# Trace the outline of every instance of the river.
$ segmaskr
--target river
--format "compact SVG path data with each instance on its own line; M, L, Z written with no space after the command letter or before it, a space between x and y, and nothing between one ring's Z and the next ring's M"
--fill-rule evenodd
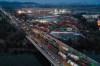
M27 53L19 54L5 53L0 53L0 66L42 66L40 62L39 63L39 59L38 61L37 58L33 55L35 54L25 54Z

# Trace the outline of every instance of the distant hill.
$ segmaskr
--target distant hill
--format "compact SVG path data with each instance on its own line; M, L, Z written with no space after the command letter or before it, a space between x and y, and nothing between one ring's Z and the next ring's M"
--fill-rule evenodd
M17 1L12 2L2 1L0 1L0 5L18 5L27 4L31 4L40 5L38 3L32 2L15 2Z
M71 4L67 4L63 3L57 4L50 4L46 3L48 4L43 4L32 2L12 2L0 1L0 5L5 8L11 9L14 8L14 9L19 8L25 7L29 8L30 7L41 7L46 8L59 7L57 8L62 7L60 8L65 7L63 8L70 7L68 8L73 7L100 7L100 5L93 5L79 4L73 4L75 3Z
M33 2L12 2L0 1L0 6L1 6L8 9L16 8L27 7L33 7L41 5L40 4Z

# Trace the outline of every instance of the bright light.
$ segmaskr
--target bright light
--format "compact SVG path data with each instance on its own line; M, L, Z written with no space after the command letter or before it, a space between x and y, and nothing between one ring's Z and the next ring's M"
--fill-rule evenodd
M55 12L57 12L57 9L55 9Z
M32 11L30 10L28 10L28 13L32 13Z
M67 12L63 9L62 12L63 13Z
M17 13L19 14L26 13L24 11L18 10Z
M100 20L97 21L99 28L100 26Z
M22 10L21 12L19 9L18 14L22 14Z

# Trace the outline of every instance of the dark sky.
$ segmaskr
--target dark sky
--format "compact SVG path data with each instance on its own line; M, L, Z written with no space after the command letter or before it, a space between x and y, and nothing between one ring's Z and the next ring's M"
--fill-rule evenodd
M0 0L1 1L16 1L27 2L31 2L44 3L66 3L68 4L73 3L79 3L86 4L84 3L91 4L100 4L100 0Z

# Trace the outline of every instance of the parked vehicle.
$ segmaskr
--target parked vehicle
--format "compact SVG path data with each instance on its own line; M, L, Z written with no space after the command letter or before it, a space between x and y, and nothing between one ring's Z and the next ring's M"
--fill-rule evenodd
M53 46L52 45L48 48L51 49L53 52L58 53L59 51L59 50Z
M67 56L63 53L60 51L57 53L64 59L66 59Z
M69 56L75 60L79 60L79 57L73 54L69 53L68 52L68 56Z
M66 63L68 63L72 66L80 66L74 62L70 60L68 60L68 62Z
M59 64L60 62L56 59L55 61Z
M67 51L69 50L70 49L63 46L61 47L66 51Z
M50 56L54 59L56 58L52 55Z

